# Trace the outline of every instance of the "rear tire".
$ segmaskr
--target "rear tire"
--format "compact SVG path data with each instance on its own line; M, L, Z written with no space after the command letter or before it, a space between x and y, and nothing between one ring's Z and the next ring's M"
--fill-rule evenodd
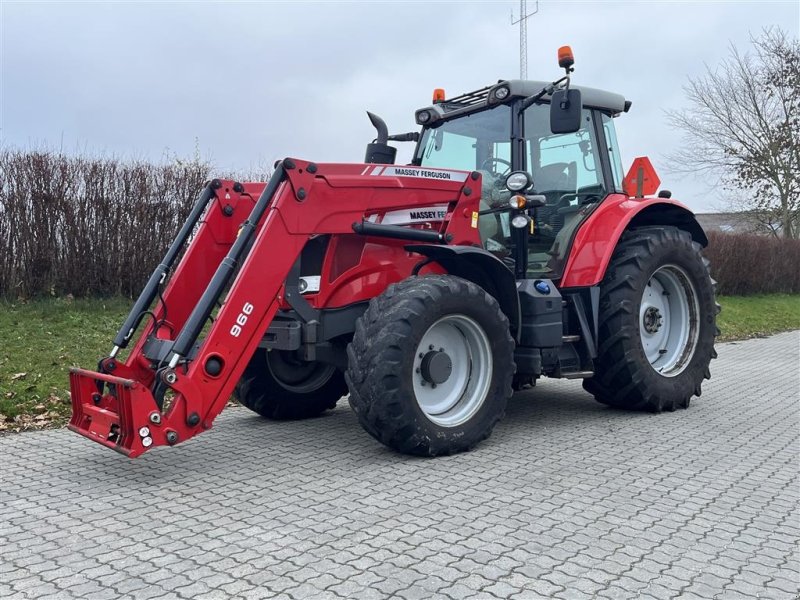
M692 396L700 396L702 380L710 378L709 363L715 356L714 339L717 334L716 319L719 307L715 300L715 283L710 276L707 260L703 258L700 245L693 241L689 233L674 227L648 227L625 232L617 246L600 289L598 348L594 377L583 381L584 387L601 403L620 408L657 412L688 408Z
M342 373L333 367L322 363L295 363L289 354L274 350L269 352L260 347L251 359L235 391L235 395L241 404L265 418L272 420L293 420L317 417L327 410L334 408L341 397L347 394L347 387Z
M469 450L487 437L504 414L514 372L513 347L508 321L495 299L474 283L448 274L410 278L392 286L371 301L368 309L357 322L354 338L348 348L348 367L346 378L350 391L350 404L364 429L377 440L402 453L426 456L446 455Z

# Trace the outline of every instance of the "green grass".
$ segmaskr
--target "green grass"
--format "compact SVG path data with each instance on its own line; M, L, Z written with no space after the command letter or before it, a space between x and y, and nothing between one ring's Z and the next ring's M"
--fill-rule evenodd
M71 300L54 298L22 303L0 302L0 416L0 430L36 428L50 424L63 424L70 414L69 387L69 368L74 365L93 369L102 355L110 351L113 338L132 301L119 298L100 300Z
M98 360L110 350L112 339L132 303L132 300L118 298L99 300L71 300L54 298L23 303L0 302L0 431L36 428L64 424L70 415L68 370L72 366L94 368ZM800 329L800 295L768 295L762 296L718 298L723 308L718 321L722 332L721 341L750 338L792 329Z
M718 298L723 310L718 317L718 324L721 330L720 340L725 341L764 336L787 330L800 329L800 295L777 294L740 297L734 296L723 296Z

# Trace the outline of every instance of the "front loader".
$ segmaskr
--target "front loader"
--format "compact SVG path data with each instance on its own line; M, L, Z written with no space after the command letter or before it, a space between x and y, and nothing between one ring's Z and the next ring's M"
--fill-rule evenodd
M432 456L469 450L491 433L513 391L532 385L542 376L580 379L597 400L611 406L657 412L687 407L709 373L716 331L714 287L700 249L708 242L691 212L663 191L654 197L659 182L648 161L640 159L624 180L612 120L631 107L619 94L570 86L572 54L565 46L558 54L565 76L553 83L507 80L449 100L437 89L433 104L415 112L421 131L389 136L384 122L370 113L378 134L362 164L324 164L289 158L279 162L267 184L214 179L201 192L185 224L149 280L96 371L71 370L72 415L70 429L133 458L155 446L174 445L210 428L233 394L245 406L271 420L317 417L346 395L366 432L390 447L405 453ZM392 140L417 143L411 165L395 165Z

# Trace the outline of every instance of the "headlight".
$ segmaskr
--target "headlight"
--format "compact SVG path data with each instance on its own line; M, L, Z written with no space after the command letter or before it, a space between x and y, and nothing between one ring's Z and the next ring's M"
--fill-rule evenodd
M501 101L505 99L509 96L510 90L507 86L502 86L497 88L494 92L494 96L496 99Z
M516 171L509 174L506 179L505 185L510 191L517 192L522 191L530 186L531 180L529 174L523 171Z
M298 286L298 290L301 294L310 293L316 293L320 291L320 286L321 276L303 276L299 278Z
M515 228L520 229L524 228L530 223L530 219L527 215L523 214L519 214L514 216L511 221L511 225Z

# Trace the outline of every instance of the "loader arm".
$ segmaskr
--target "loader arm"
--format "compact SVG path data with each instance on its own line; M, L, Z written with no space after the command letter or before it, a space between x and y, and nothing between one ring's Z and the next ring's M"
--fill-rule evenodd
M201 195L192 213L115 338L113 349L95 372L78 369L71 370L72 417L68 428L133 458L155 446L174 445L210 428L225 405L280 306L286 279L311 235L357 233L376 239L397 238L430 243L479 244L476 222L481 185L479 174L437 169L418 170L368 165L322 165L286 158L266 185L215 180ZM433 204L448 205L447 214L437 231L378 224L372 216L398 209ZM158 302L126 358L119 358L157 296ZM188 246L176 267L175 262L186 241ZM218 310L204 337L203 332L218 305ZM158 289L172 271L162 294Z

